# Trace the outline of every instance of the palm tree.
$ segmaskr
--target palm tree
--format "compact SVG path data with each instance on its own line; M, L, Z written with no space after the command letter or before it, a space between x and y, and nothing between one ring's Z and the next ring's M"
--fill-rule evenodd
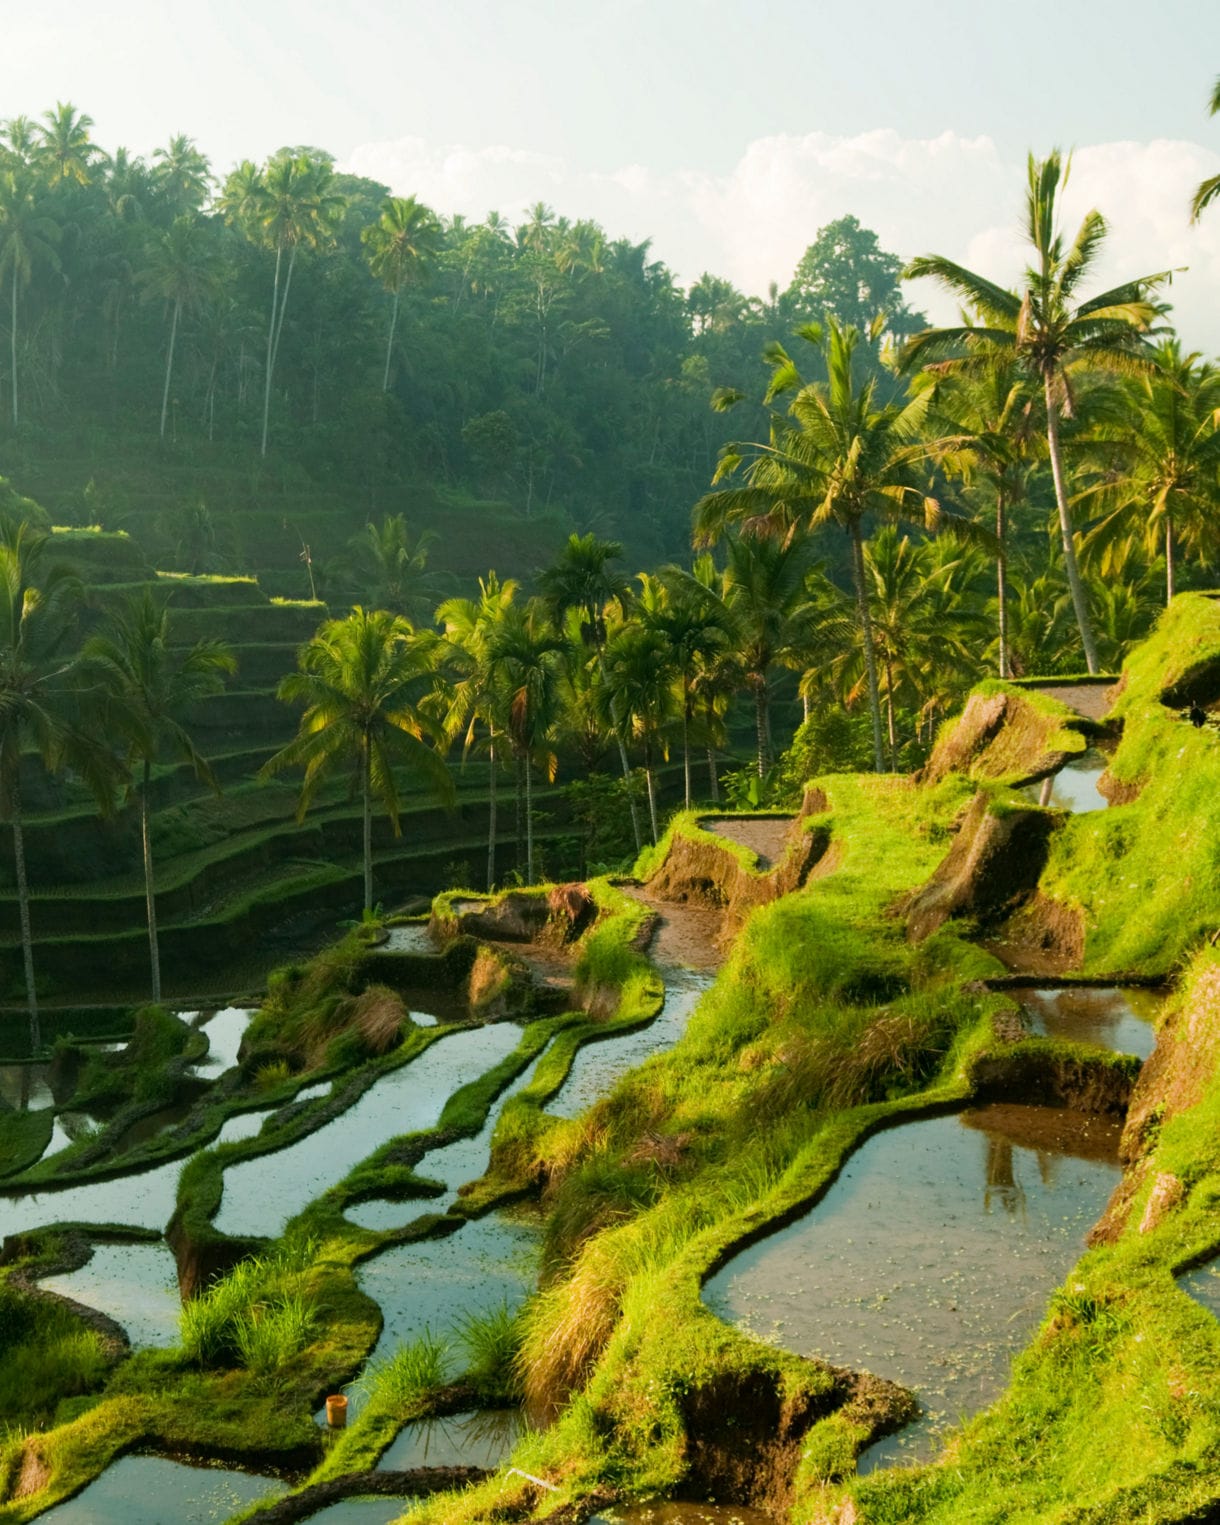
M500 690L500 701L517 773L518 844L524 819L526 848L525 863L526 883L534 883L534 863L531 761L541 755L549 777L554 778L556 759L544 746L556 716L559 669L563 643L550 626L545 606L533 599L525 608L511 604L504 608L489 636L487 658L494 685Z
M1056 149L1042 162L1029 155L1025 230L1034 258L1023 274L1021 292L1009 291L941 256L924 256L909 263L905 278L933 277L967 304L979 325L923 330L904 347L902 362L906 368L947 357L967 370L980 364L979 342L1012 354L1043 390L1047 438L1067 578L1089 673L1098 671L1096 647L1075 552L1060 438L1060 419L1075 416L1078 381L1101 368L1128 374L1147 369L1151 362L1144 338L1159 310L1147 294L1168 277L1165 273L1142 277L1081 301L1079 291L1098 258L1108 227L1098 211L1087 212L1070 247L1066 247L1056 220L1056 199L1069 169Z
M628 727L641 741L653 843L659 839L654 761L658 747L662 745L662 730L674 713L672 686L678 671L674 653L664 633L634 622L621 627L607 646L602 700L613 724Z
M621 543L599 539L591 532L583 536L572 534L558 559L539 575L538 584L556 628L561 629L568 610L578 610L581 620L581 640L594 653L600 676L604 679L607 634L606 611L608 605L616 603L624 614L628 605L628 585L625 579L611 569L610 563L622 557ZM626 790L637 853L642 846L639 822L631 786L631 769L618 716L612 718ZM539 202L532 211L550 211Z
M123 738L128 767L139 764L139 778L133 787L139 803L153 1002L161 1000L161 979L156 914L149 789L152 768L166 752L189 764L198 779L220 793L210 765L198 750L182 718L197 700L222 691L226 678L237 669L232 649L215 640L200 641L186 651L171 648L169 610L146 589L141 599L131 600L111 617L109 629L86 642L83 655L94 664L108 695L110 730Z
M38 140L37 156L48 168L48 178L53 181L71 180L81 185L90 183L92 169L106 157L103 150L92 142L89 135L94 120L86 114L77 112L72 103L58 102L54 111L43 113L42 124L33 128Z
M401 292L408 282L420 276L441 248L443 237L441 226L434 213L413 198L390 197L377 222L365 228L360 236L366 247L369 270L393 296L393 301L383 380L383 392L388 391L392 353Z
M492 647L497 629L514 602L518 585L510 579L502 583L492 570L485 579L479 578L480 598L476 601L459 598L448 599L437 608L435 618L443 628L450 647L450 662L459 675L451 684L446 731L452 737L464 731L466 752L475 744L477 727L481 722L487 728L489 768L489 813L487 887L489 894L494 887L497 826L497 738L506 728Z
M189 214L176 218L171 226L150 243L147 253L148 262L137 278L149 298L162 300L172 308L160 422L160 438L164 440L177 332L182 312L197 309L218 290L219 282L215 255L206 226L197 215Z
M660 635L666 643L674 663L679 691L684 772L684 808L690 810L692 801L690 732L695 710L695 683L706 662L729 645L729 631L723 620L718 620L715 606L700 587L697 597L681 568L663 568L656 579L645 573L640 574L641 591L637 616L643 627Z
M426 569L430 550L440 537L429 528L414 533L401 514L386 516L379 524L367 523L363 533L353 537L351 543L363 571L367 573L371 585L369 590L381 606L414 619L419 617L435 601L434 580Z
M248 160L228 177L220 203L228 220L238 225L249 239L275 251L274 278L265 367L261 454L266 455L272 382L295 263L300 249L325 247L333 240L334 228L345 201L332 187L333 172L327 159L285 150L272 157L262 173ZM283 272L283 255L288 250L287 271Z
M1041 422L1034 417L1034 401L1029 382L1013 355L984 346L979 368L950 375L937 401L944 414L944 427L956 438L941 463L963 478L967 485L983 484L994 501L994 523L998 625L998 674L1003 680L1011 675L1008 653L1007 610L1008 531L1011 512L1025 501L1032 464L1030 452L1033 435Z
M866 520L908 520L933 530L954 520L921 481L917 469L944 448L943 442L925 439L932 392L920 391L903 404L878 402L876 378L858 381L852 362L861 334L831 318L825 327L810 324L800 331L824 356L828 377L826 382L805 382L783 346L772 342L766 353L774 374L764 402L792 393L786 416L773 415L769 442L731 443L723 448L715 479L719 481L744 466L745 484L706 495L696 506L694 516L697 541L711 545L729 524L741 525L744 535L777 539L786 544L824 525L837 525L850 540L858 625L867 674L876 771L884 771L880 703L863 556ZM739 393L720 394L717 406L728 407L741 399Z
M18 290L29 284L35 264L41 262L57 269L60 263L55 248L61 236L58 222L43 212L36 194L36 183L30 171L19 167L0 170L0 278L8 275L10 286L10 315L11 411L14 428L19 422L17 353L18 349Z
M1197 221L1201 213L1220 193L1220 175L1208 178L1199 185L1192 200L1191 209L1191 220ZM1220 112L1220 78L1218 78L1213 87L1209 102L1209 113L1213 116Z
M394 768L400 762L420 777L436 799L448 806L453 796L452 779L440 753L423 740L437 731L419 701L436 685L437 638L430 632L417 632L404 617L356 606L347 617L325 621L298 653L299 671L285 676L276 692L281 701L304 704L296 738L269 760L259 774L268 778L288 768L304 767L297 817L302 820L322 780L341 768L355 775L362 803L363 903L367 914L373 907L371 823L374 796L388 815L395 835L399 834L400 803Z
M24 522L0 525L0 809L11 824L31 1052L41 1046L32 945L28 882L24 849L21 786L22 753L31 747L48 770L55 771L67 760L92 789L102 809L109 809L114 779L113 757L97 739L98 728L81 722L81 703L89 697L90 686L79 659L66 651L74 609L80 598L80 582L66 566L47 563L47 537Z
M1183 356L1177 340L1167 339L1155 349L1156 368L1118 393L1116 410L1095 432L1106 448L1099 482L1076 496L1106 514L1087 535L1083 550L1101 549L1101 571L1108 577L1124 560L1131 539L1141 539L1150 557L1163 550L1166 576L1165 599L1171 602L1176 589L1177 550L1185 545L1196 551L1216 544L1220 513L1220 372L1201 362L1197 352Z
M170 138L167 147L153 150L152 181L178 213L198 212L206 201L213 184L208 158L198 149L194 139L181 133Z

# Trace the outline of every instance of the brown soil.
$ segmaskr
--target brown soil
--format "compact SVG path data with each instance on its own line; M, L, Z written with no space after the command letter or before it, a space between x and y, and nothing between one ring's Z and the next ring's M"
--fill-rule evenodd
M1058 701L1074 709L1079 714L1088 719L1100 722L1109 713L1117 696L1117 685L1103 684L1048 684L1037 686L1033 691Z
M744 846L755 854L760 869L770 869L783 853L792 817L777 817L746 819L727 817L701 819L699 823L703 829Z
M996 956L1013 973L1054 977L1078 970L1084 961L1084 928L1081 913L1040 893L999 928L994 936L982 940L981 945Z
M620 884L623 892L655 912L658 920L649 948L650 956L662 967L682 967L705 970L718 968L724 957L718 945L724 926L724 912L714 907L662 899L643 885Z
M935 784L954 772L977 779L1004 780L1016 785L1032 782L1057 771L1073 754L1051 745L1062 723L1035 706L1030 700L1015 691L986 695L972 694L958 720L938 740L928 763L918 776L919 783Z

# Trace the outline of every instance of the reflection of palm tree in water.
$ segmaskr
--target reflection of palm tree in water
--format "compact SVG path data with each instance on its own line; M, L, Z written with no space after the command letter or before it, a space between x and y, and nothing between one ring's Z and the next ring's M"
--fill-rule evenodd
M986 1153L984 1207L990 1213L994 1199L1011 1215L1023 1210L1025 1205L1025 1193L1015 1174L1013 1145L1005 1139L989 1134L986 1138Z

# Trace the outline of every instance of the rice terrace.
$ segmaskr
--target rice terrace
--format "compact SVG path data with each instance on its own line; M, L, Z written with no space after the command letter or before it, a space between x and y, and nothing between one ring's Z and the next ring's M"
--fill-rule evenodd
M420 44L420 102L460 56L491 91L517 30L541 49L515 81L523 146L564 107L563 149L436 147L410 104L364 102L385 142L356 147L342 87L302 108L275 92L325 44L338 61L361 35L371 79L426 15L374 3L370 17L338 18L329 45L309 4L284 79L236 119L252 145L228 170L185 133L132 152L67 99L34 109L0 63L0 1522L58 1525L391 1525L900 1525L1220 1521L1220 380L1194 284L1220 234L1220 154L1163 136L1178 231L1145 263L1130 209L1169 205L1131 170L1127 208L1093 205L1099 152L1023 151L972 196L1004 201L1011 228L966 227L921 182L925 137L898 156L927 216L900 256L857 215L765 210L812 153L837 194L877 195L886 133L805 128L764 113L725 207L798 256L788 284L675 272L658 251L684 235L660 208L696 185L694 169L586 169L560 58L595 44L609 73L637 33L579 6L553 29L525 2L464 33L457 5ZM655 46L706 131L721 51L666 26L731 15L730 0L659 0ZM461 198L496 174L509 207L526 172L574 201L476 217ZM635 228L645 206L662 219L657 250L581 212L600 193ZM692 203L713 240L719 184L708 170ZM111 59L97 20L62 46ZM135 91L113 119L134 134L151 104ZM200 76L215 66L216 17L200 21ZM1002 50L981 15L968 28L998 72ZM1205 136L1220 84L1185 103ZM333 132L342 152L264 144ZM807 45L815 23L778 3ZM726 269L753 257L726 233Z

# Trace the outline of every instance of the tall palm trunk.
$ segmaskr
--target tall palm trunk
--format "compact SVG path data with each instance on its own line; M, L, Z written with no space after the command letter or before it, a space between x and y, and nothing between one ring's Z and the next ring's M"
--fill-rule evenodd
M12 419L15 429L19 423L18 404L17 352L18 279L16 261L14 261L11 296L11 327L10 331L11 351L11 375Z
M393 342L399 305L400 290L396 288L394 292L394 296L391 321L387 345L385 367L383 381L383 393L388 391Z
M532 798L532 782L530 760L527 752L524 759L525 798L526 848L526 882L528 886L534 884L534 860Z
M853 523L850 530L852 550L852 565L860 630L865 657L874 746L875 771L879 774L885 772L877 672L870 613L865 589L865 575L862 540L858 523Z
M646 782L653 844L655 846L659 839L659 832L655 778L652 762L652 751L650 741L646 735L644 742L644 767Z
M757 757L757 775L760 780L764 777L769 759L768 744L768 727L766 681L765 674L755 674L754 678Z
M516 870L520 875L524 864L524 786L523 761L521 753L515 751L516 795L515 801L516 809Z
M706 749L709 778L710 796L713 804L719 804L719 793L717 767L714 749L709 743Z
M614 732L620 757L621 768L626 788L636 852L640 852L643 846L638 816L631 784L631 769L624 739L621 732L617 697L612 697L610 705L611 724ZM604 685L606 681L606 676L603 652L599 644L597 651L599 677Z
M497 765L494 724L489 722L489 753L490 771L489 794L489 820L487 878L487 891L491 894L495 881L495 865L497 818Z
M885 664L886 678L886 698L887 734L891 771L897 772L895 714L894 705L894 684L892 663L888 657Z
M1166 591L1166 604L1170 603L1175 595L1175 549L1172 518L1167 513L1165 531Z
M1069 588L1089 674L1097 674L1099 665L1087 602L1076 559L1070 515L1067 501L1059 435L1058 408L1053 395L1051 378L1044 377L1044 390L1047 412L1047 437Z
M364 913L371 913L373 904L372 893L371 774L371 754L367 732L364 738L362 765L362 828Z
M11 817L13 833L15 872L26 996L31 1054L36 1053L41 1046L41 1037L36 993L29 908L29 891L24 850L19 783L14 780L11 803Z
M999 675L1002 680L1010 677L1007 633L1008 629L1006 600L1007 589L1006 510L1003 490L997 494L996 517L998 625L999 633Z
M151 845L151 826L149 800L150 762L145 758L143 765L140 803L141 811L141 833L146 896L146 912L150 952L152 1002L159 1005L161 998L161 980L158 937L155 906L154 872Z
M682 738L684 773L684 808L690 811L692 798L691 760L689 742L690 702L689 691L685 674L683 678L682 711Z
M164 440L165 433L177 328L181 309L181 300L175 300L168 350L160 423L160 438Z
M265 456L267 449L269 414L274 352L275 348L277 315L279 304L279 290L282 253L282 242L277 245L273 285L273 299L269 326L265 370L264 404L262 424L261 455Z

